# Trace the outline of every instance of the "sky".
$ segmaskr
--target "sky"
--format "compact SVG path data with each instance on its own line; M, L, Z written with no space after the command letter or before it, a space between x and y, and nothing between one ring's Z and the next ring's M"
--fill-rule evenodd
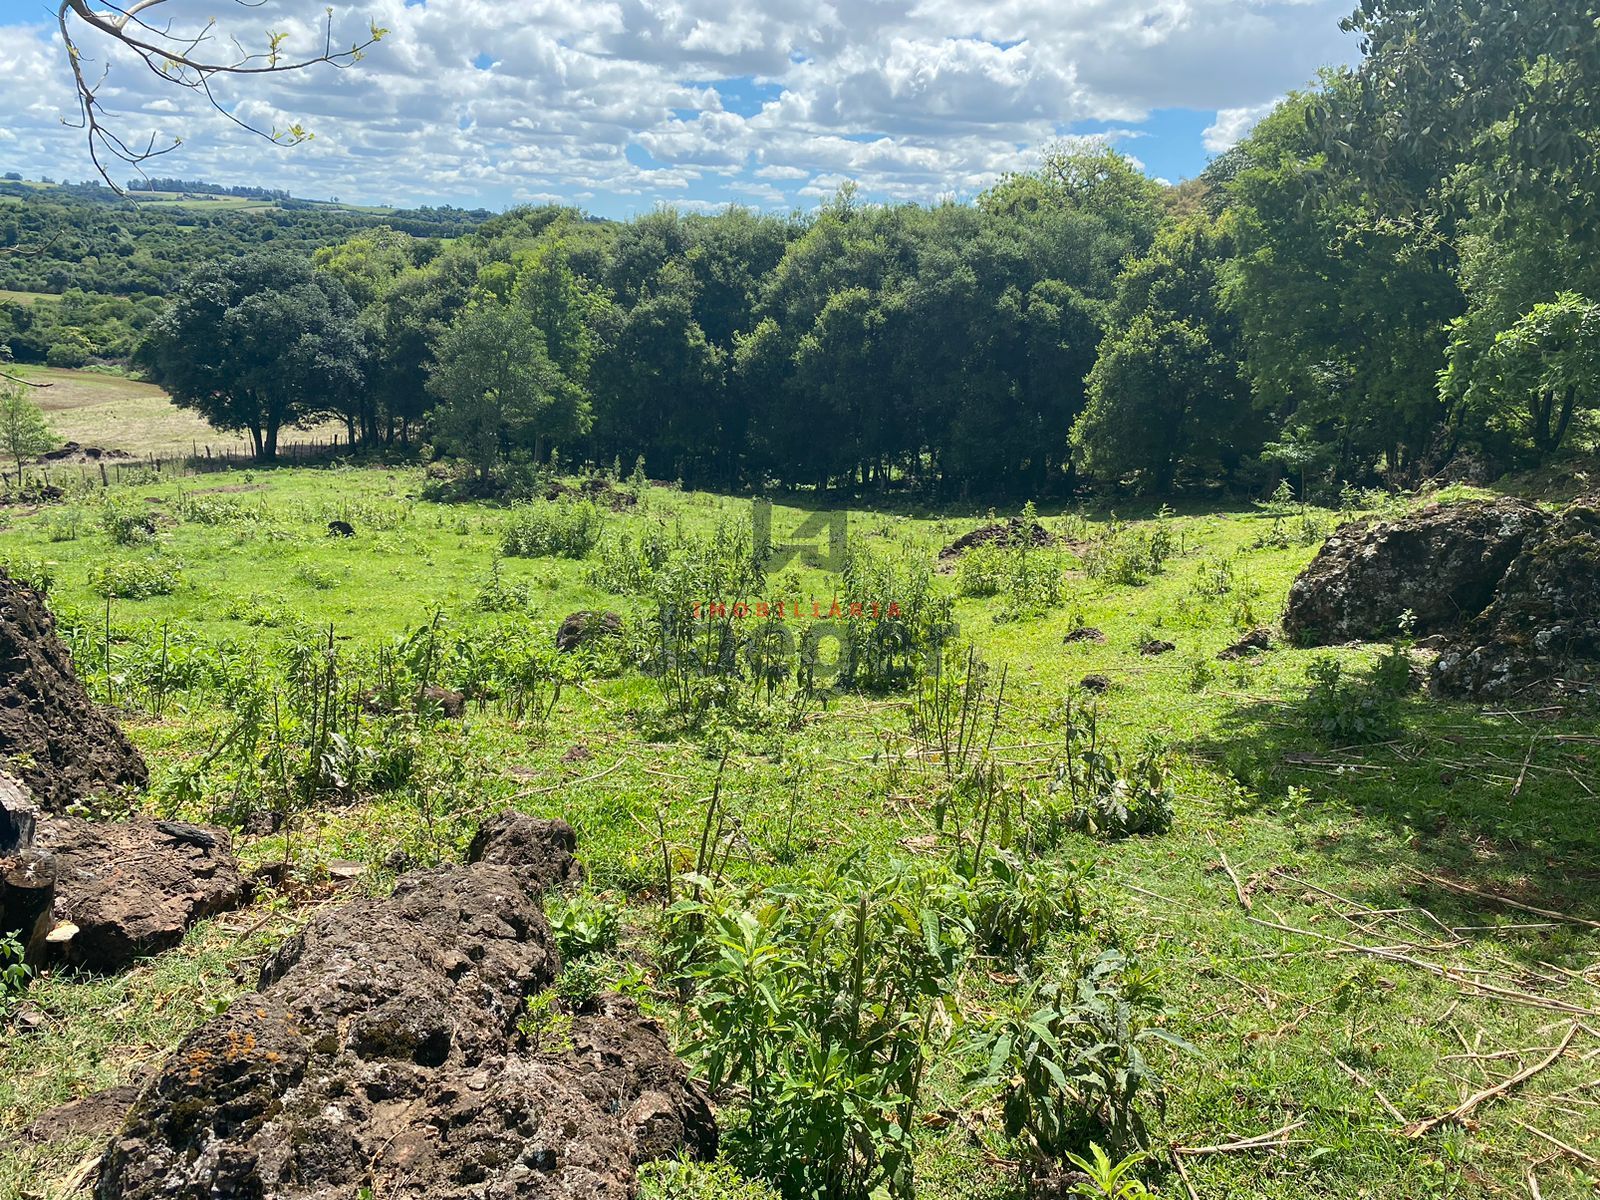
M1030 168L1050 141L1080 138L1112 144L1155 178L1179 182L1240 139L1279 97L1310 82L1320 67L1354 61L1355 41L1337 29L1354 0L352 0L333 0L333 32L339 46L363 39L369 23L390 31L359 65L222 81L216 95L230 116L262 130L301 124L315 136L297 147L276 146L241 128L194 93L171 87L102 36L86 31L80 41L110 126L128 142L183 143L147 167L153 174L287 189L295 195L356 203L501 208L554 201L619 219L664 205L707 211L734 203L771 211L812 210L851 180L869 202L968 200L1008 171ZM75 106L50 0L0 0L0 170L78 180L92 175ZM251 51L282 31L287 55L321 46L324 0L167 0L141 15L185 33L217 18L211 46L226 55L231 37Z

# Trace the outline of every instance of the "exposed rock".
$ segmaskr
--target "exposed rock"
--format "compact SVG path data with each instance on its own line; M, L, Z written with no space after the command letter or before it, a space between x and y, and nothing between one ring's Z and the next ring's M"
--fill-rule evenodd
M193 1032L167 1061L133 1108L101 1164L100 1200L231 1196L305 1200L370 1194L420 1200L490 1200L531 1197L621 1199L636 1195L635 1165L655 1157L715 1154L716 1130L708 1099L669 1050L663 1031L619 997L607 997L575 1016L561 1046L533 1050L517 1028L526 1000L552 984L561 964L538 898L543 882L537 871L483 861L405 875L390 898L357 900L317 916L266 964L259 992ZM556 841L541 861L559 861L568 848L560 823L543 824Z
M1500 582L1494 601L1465 627L1455 644L1441 652L1433 667L1431 685L1438 694L1487 699L1504 698L1548 685L1569 672L1582 675L1600 665L1600 497L1574 502L1554 517L1538 535L1529 539Z
M25 1142L42 1144L74 1137L107 1138L118 1129L141 1090L142 1084L137 1082L118 1085L52 1108L39 1116L22 1135Z
M1110 690L1112 686L1112 679L1102 674L1089 674L1082 678L1079 685L1083 690L1097 694L1101 694Z
M1541 535L1550 518L1534 505L1514 499L1432 506L1397 520L1371 520L1341 525L1292 585L1283 622L1284 634L1299 645L1322 645L1390 638L1399 632L1402 615L1409 611L1414 619L1413 631L1421 635L1458 629L1489 606L1504 575L1529 538Z
M90 698L74 672L68 651L56 635L53 619L37 593L0 572L0 764L20 780L45 808L54 810L103 792L145 787L149 776L142 758L115 723Z
M1568 674L1580 678L1600 667L1600 499L1577 500L1553 516L1517 499L1438 506L1393 522L1369 522L1339 530L1291 588L1284 630L1297 641L1314 645L1386 638L1398 633L1401 613L1411 610L1424 645L1440 650L1430 673L1435 694L1488 700L1508 697L1551 685Z
M1067 634L1063 639L1064 644L1091 643L1102 644L1107 640L1104 634L1099 628L1088 626L1082 626Z
M1271 631L1263 626L1249 631L1236 641L1218 653L1217 658L1224 661L1230 661L1252 656L1272 649Z
M1025 541L1036 548L1052 545L1054 539L1039 523L1033 522L1025 525L1021 519L1013 517L1001 522L990 523L963 535L941 549L938 557L945 559L957 557L976 546L992 543L1011 545Z
M513 810L506 810L483 823L475 834L468 851L468 863L483 862L517 869L520 875L539 891L582 883L583 870L575 855L577 841L575 831L563 820L538 818Z
M225 830L138 818L125 822L96 822L61 816L41 823L35 834L36 845L53 856L57 869L54 915L79 927L76 936L56 949L58 956L70 964L101 972L111 972L178 944L192 924L204 918L239 906L245 891Z
M604 639L619 636L622 630L622 620L619 614L612 611L582 610L570 614L563 620L555 636L555 647L562 652L569 652Z
M1173 642L1157 639L1151 639L1140 644L1138 648L1140 654L1146 656L1156 656L1172 652L1177 648Z

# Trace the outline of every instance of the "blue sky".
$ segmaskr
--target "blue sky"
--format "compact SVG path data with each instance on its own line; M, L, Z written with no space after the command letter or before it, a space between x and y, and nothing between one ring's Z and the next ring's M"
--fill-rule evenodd
M699 209L739 203L772 210L810 209L849 180L871 201L969 199L1003 173L1032 165L1041 146L1061 138L1099 138L1134 158L1151 175L1173 181L1198 173L1286 92L1310 82L1319 67L1352 60L1354 45L1336 28L1349 0L599 0L358 0L334 5L335 41L357 41L370 21L391 31L358 66L226 82L217 93L232 117L263 130L302 122L317 137L299 148L274 147L161 80L91 30L81 40L115 130L126 138L183 144L151 167L157 173L287 188L296 194L361 202L484 206L559 200L611 217L667 204ZM36 0L0 0L0 169L78 179L91 173L80 132L61 123L76 110L50 9ZM323 4L304 0L269 0L258 6L167 0L154 11L181 33L217 15L220 35L259 49L270 32L287 32L289 53L317 45Z

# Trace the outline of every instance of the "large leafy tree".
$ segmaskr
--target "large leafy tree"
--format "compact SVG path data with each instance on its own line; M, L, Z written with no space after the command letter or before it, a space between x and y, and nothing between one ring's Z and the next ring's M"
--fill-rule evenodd
M543 335L515 305L484 296L464 309L438 339L427 386L441 402L433 417L440 441L471 461L485 484L505 452L522 449L541 461L550 447L586 433L591 420L589 405L581 389L566 377L547 354Z
M364 384L365 347L357 326L355 306L337 279L314 270L309 258L286 252L260 251L200 267L181 287L171 308L153 324L138 356L179 406L193 409L219 429L248 432L257 457L276 458L280 431L287 425L305 425L337 413L353 423Z

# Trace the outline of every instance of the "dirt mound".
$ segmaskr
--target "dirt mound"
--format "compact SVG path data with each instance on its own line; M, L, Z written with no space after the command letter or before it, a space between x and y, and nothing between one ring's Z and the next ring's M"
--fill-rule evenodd
M1090 626L1082 626L1065 635L1062 641L1066 644L1088 643L1103 644L1106 640L1105 634L1099 628Z
M1512 499L1433 506L1394 521L1370 520L1340 526L1292 585L1283 622L1285 636L1302 646L1389 638L1398 634L1403 613L1412 613L1415 634L1453 631L1488 607L1502 578L1529 538L1540 535L1550 518L1532 504Z
M74 673L69 653L56 634L53 620L38 593L0 573L0 766L21 780L46 808L56 809L99 793L147 786L148 772L142 757L112 720L91 699Z
M552 985L561 965L540 899L542 872L484 861L406 875L389 898L356 900L317 916L264 966L260 991L193 1032L155 1075L105 1155L98 1194L102 1198L268 1196L291 1200L364 1194L446 1200L515 1196L621 1198L635 1195L635 1164L658 1156L715 1154L716 1130L708 1100L669 1049L663 1031L619 997L603 997L570 1017L571 1026L543 1047L524 1019L525 1001Z
M1398 632L1402 612L1416 615L1415 632L1443 637L1445 644L1432 668L1431 686L1435 694L1493 700L1556 684L1567 673L1582 677L1600 667L1600 498L1578 500L1553 516L1517 499L1434 507L1394 522L1366 522L1338 532L1291 588L1284 632L1303 645L1387 638Z
M1431 684L1436 693L1486 699L1507 697L1554 683L1566 673L1585 674L1600 666L1600 497L1574 502L1558 514L1513 560L1488 607L1466 626L1453 645L1443 651L1434 665Z
M582 610L568 615L562 622L556 633L555 642L556 648L562 652L569 652L603 639L618 636L622 630L622 621L619 614L609 611Z
M637 498L633 493L616 487L606 479L588 478L573 486L558 481L553 483L546 489L545 499L553 501L563 496L573 496L606 506L615 511L636 506Z
M109 449L92 446L83 446L73 441L69 441L64 444L39 456L41 462L89 462L129 460L134 457L130 452L119 449Z
M1139 653L1144 656L1157 656L1173 652L1176 648L1174 643L1160 639L1149 639L1138 646Z
M1224 661L1231 661L1253 656L1272 649L1271 631L1263 626L1249 631L1236 641L1218 653L1217 658Z
M1052 545L1055 539L1037 522L1026 524L1019 518L1010 518L1002 522L991 523L980 527L956 539L944 547L939 554L940 560L957 557L976 546L994 543L1009 545L1025 541L1036 548Z
M78 932L55 950L58 957L72 965L98 972L114 972L180 943L188 929L200 919L238 907L246 891L224 829L138 817L126 822L93 822L65 816L42 820L35 833L34 848L54 856L56 868L55 918L76 925Z

